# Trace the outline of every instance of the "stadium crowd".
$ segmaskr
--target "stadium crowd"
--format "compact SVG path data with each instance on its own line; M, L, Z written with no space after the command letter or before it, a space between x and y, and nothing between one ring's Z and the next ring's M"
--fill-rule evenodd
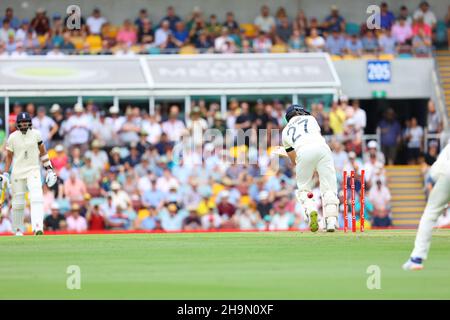
M54 167L61 182L51 190L44 186L45 204L45 230L65 230L79 232L89 230L201 230L230 228L237 229L283 230L307 227L300 213L302 209L294 197L295 181L291 163L281 156L276 167L271 166L271 150L257 150L254 141L257 129L280 129L284 124L285 104L280 100L268 101L258 100L254 105L248 102L230 99L227 115L221 114L218 103L207 103L203 100L193 101L190 115L185 120L177 105L171 105L167 112L159 110L153 115L135 106L127 106L123 111L115 105L104 111L91 101L64 109L56 103L49 107L15 103L8 120L12 131L17 113L25 110L33 116L33 127L40 130ZM365 211L366 219L374 226L390 226L390 193L387 187L384 165L393 151L386 147L386 137L381 137L381 147L374 139L366 145L362 138L366 124L366 114L357 100L350 101L343 95L339 101L334 101L329 111L325 111L323 103L317 102L310 105L311 113L317 120L333 151L338 181L342 186L342 172L354 170L357 174L356 191L360 193L359 172L364 168L366 189ZM215 129L224 134L240 129L251 134L249 139L229 147L219 143L204 141L203 136L206 129ZM4 206L0 231L8 231L8 206ZM313 193L321 212L320 194L317 178ZM235 160L240 153L255 161L241 163ZM180 152L180 144L193 146ZM279 136L275 136L272 145L279 145ZM385 125L395 131L396 125ZM355 208L359 212L359 196ZM342 189L339 192L342 204ZM390 109L386 114L392 115Z
M282 6L273 14L268 6L262 6L253 22L239 23L231 10L224 18L212 14L207 18L199 7L195 7L191 15L184 19L178 16L174 7L169 6L165 16L151 20L150 15L156 17L159 13L142 8L135 19L126 18L121 26L113 25L98 7L87 17L81 17L81 27L77 29L68 28L71 22L70 16L62 16L59 12L48 16L45 9L39 7L34 17L16 17L13 8L6 8L4 16L0 20L0 56L10 56L19 57L37 54L45 54L49 56L59 56L67 54L110 54L130 56L137 54L180 53L233 53L300 52L304 51L319 52L327 51L335 58L343 57L347 58L378 55L430 56L433 43L447 43L447 28L450 28L450 11L439 21L427 2L423 1L412 13L405 4L401 6L395 15L384 1L381 5L380 29L370 31L365 24L359 25L351 22L341 15L337 6L333 5L325 19L321 21L316 17L309 17L302 9L296 14L287 12Z

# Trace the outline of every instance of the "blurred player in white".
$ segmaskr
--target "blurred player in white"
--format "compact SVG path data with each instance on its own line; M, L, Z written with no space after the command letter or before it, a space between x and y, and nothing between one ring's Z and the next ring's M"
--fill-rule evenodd
M296 165L296 178L298 190L296 190L296 194L297 198L302 205L305 211L305 217L310 227L311 231L315 232L319 229L318 214L312 193L313 183L313 175L317 171L319 178L323 210L323 215L325 219L325 227L328 232L334 232L337 226L339 201L337 197L337 185L336 174L331 150L321 134L321 129L314 117L300 105L290 105L287 110L285 117L288 122L282 133L282 138L283 146L292 162Z
M44 217L42 184L40 166L40 161L47 171L45 181L50 188L56 183L57 177L52 167L40 133L38 130L32 128L32 119L27 112L18 113L16 122L17 130L11 134L8 138L6 146L6 153L5 169L2 175L4 186L11 185L12 199L12 219L13 231L18 235L22 235L22 230L24 217L25 201L25 194L28 190L30 204L32 231L37 235L43 235L43 221ZM12 166L11 181L9 175L9 171Z
M441 152L437 159L430 169L430 176L435 183L430 193L425 210L421 218L416 237L414 248L409 259L403 266L403 270L419 270L423 269L423 260L427 259L427 256L430 248L433 228L435 226L439 216L444 213L445 208L450 201L450 173L448 169L450 162L450 139L446 146Z

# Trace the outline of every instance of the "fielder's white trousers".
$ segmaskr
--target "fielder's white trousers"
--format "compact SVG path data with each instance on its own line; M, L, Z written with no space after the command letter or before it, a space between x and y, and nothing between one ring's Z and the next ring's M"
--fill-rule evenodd
M12 202L12 213L13 230L22 229L24 216L25 202L25 195L28 190L29 196L32 231L43 230L43 220L44 216L43 201L43 195L41 175L39 170L33 170L24 178L16 178L12 174L11 180Z
M416 237L414 249L410 257L416 257L426 259L430 248L433 228L436 224L438 218L444 211L445 207L450 200L450 174L440 175L437 180L430 193L425 210L421 218Z

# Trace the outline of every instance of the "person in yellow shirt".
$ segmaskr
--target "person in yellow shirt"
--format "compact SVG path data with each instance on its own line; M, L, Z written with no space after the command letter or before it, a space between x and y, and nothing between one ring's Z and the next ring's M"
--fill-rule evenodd
M343 133L344 129L344 123L346 119L346 116L345 111L340 108L337 102L333 102L331 108L330 114L329 116L330 122L330 126L332 129L334 134L339 135Z

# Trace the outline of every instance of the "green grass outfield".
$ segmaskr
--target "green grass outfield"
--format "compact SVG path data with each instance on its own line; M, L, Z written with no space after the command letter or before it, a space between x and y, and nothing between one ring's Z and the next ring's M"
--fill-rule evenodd
M131 234L0 237L0 299L241 299L450 299L450 230L438 230L434 231L432 249L424 271L416 272L405 272L400 268L412 249L415 231L395 230L389 231L368 231L363 234L334 234L302 232L150 234ZM81 269L81 290L68 290L66 286L68 265L78 265ZM381 289L369 290L365 284L369 276L366 272L369 265L379 265L381 272Z

